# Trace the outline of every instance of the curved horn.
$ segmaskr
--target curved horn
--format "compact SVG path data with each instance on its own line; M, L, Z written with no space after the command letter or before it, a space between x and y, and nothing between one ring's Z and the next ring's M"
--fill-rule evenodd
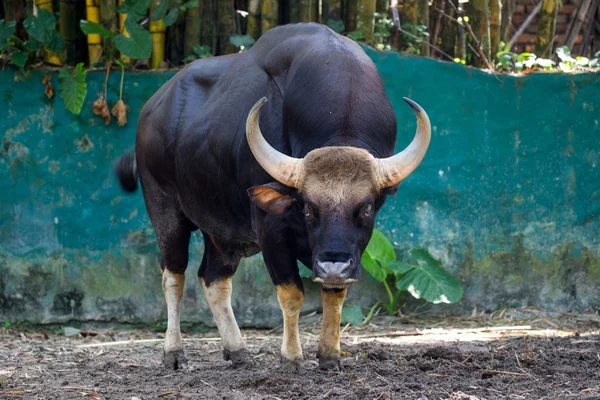
M393 186L399 183L412 173L418 166L421 162L426 152L430 142L431 134L431 126L428 116L422 107L415 102L405 97L403 99L411 106L417 118L417 128L415 136L410 145L401 152L388 158L377 160L379 165L379 186L382 188Z
M259 115L261 109L267 101L266 97L263 97L253 106L248 115L246 126L246 133L248 144L254 156L258 162L269 175L282 184L294 188L299 188L300 183L299 181L302 164L302 159L294 158L286 155L273 148L265 139L260 131L259 122Z

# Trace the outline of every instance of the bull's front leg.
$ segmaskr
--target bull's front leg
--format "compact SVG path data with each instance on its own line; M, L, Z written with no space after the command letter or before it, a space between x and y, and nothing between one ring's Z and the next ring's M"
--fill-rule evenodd
M347 288L343 289L322 288L321 293L323 309L322 327L318 349L319 365L321 369L341 369L340 336L340 322L343 304L347 293Z
M284 327L283 332L283 337L281 349L281 363L289 365L296 370L300 370L303 366L303 356L300 342L298 325L300 312L304 299L304 294L302 288L295 284L284 284L276 286L278 299L283 316Z

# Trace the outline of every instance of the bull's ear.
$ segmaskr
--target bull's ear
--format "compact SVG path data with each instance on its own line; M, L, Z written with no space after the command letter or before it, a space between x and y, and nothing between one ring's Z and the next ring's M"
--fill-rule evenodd
M248 189L248 193L252 202L269 214L274 215L282 215L296 202L295 198L287 194L282 193L274 188L280 185L268 184L267 185L257 186Z

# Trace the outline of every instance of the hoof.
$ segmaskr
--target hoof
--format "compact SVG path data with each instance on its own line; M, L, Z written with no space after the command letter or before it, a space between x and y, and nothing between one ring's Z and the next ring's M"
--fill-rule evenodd
M297 359L291 360L287 359L282 356L281 358L281 362L282 370L288 372L299 372L303 370L304 368L304 360L302 359Z
M334 371L342 371L341 360L339 359L319 359L319 366L321 370Z
M187 360L182 349L178 351L172 351L164 354L163 363L164 367L169 369L176 370L185 368L187 365Z
M235 368L253 365L253 361L247 349L243 349L235 351L231 351L227 349L223 349L223 356L224 360L232 361L232 364Z

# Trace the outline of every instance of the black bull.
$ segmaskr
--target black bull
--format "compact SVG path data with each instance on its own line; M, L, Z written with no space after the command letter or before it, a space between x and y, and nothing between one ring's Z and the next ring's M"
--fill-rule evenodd
M139 120L134 157L124 155L115 168L124 190L136 190L138 177L162 256L163 285L168 311L168 326L164 347L164 363L176 369L185 363L180 331L180 308L191 232L201 229L206 247L198 275L224 344L224 356L236 365L250 361L231 307L231 279L241 258L261 252L276 289L284 320L284 336L281 350L282 362L298 368L303 360L298 331L298 318L304 295L296 260L313 269L313 280L322 284L323 324L318 350L321 368L340 367L339 327L341 310L349 284L359 279L360 259L372 233L375 215L389 193L395 192L399 183L417 167L429 145L430 127L426 113L415 103L406 99L417 115L418 127L414 140L403 152L393 156L396 133L396 118L375 66L357 44L318 24L299 24L275 28L264 34L248 52L195 61L176 74L146 103Z

